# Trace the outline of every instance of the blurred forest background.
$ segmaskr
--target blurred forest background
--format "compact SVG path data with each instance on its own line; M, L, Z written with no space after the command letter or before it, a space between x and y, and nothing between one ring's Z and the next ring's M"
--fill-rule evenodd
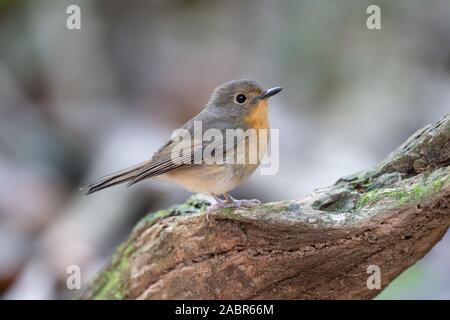
M47 0L0 0L0 297L7 299L42 299L71 298L76 292L65 289L67 265L80 265L84 284L104 265L116 246L125 238L138 219L147 213L184 201L190 194L173 184L150 181L129 189L119 186L85 198L78 188L93 179L136 163L151 156L170 133L202 109L214 87L230 79L247 78L256 80L265 86L282 86L285 90L270 102L271 126L280 129L280 171L274 176L256 175L232 193L237 197L271 201L301 197L315 188L332 184L340 177L374 165L419 128L440 118L450 110L450 0L347 1L315 0L252 1L184 0L175 1ZM450 238L449 234L423 259L400 276L379 298L450 298ZM71 3L81 6L82 30L67 30L66 9ZM370 3L381 6L382 30L368 30L366 8Z

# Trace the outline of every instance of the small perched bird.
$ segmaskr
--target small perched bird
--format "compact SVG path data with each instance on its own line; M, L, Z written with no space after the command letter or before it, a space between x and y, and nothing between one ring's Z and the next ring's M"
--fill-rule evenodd
M215 129L226 137L226 130L255 130L257 139L251 139L247 136L235 138L232 142L220 144L223 149L223 156L231 155L241 159L241 162L234 158L229 161L210 163L194 161L197 155L202 155L208 145L203 141L194 140L182 146L179 138L173 135L149 160L102 178L87 186L87 195L115 185L127 182L129 186L148 178L155 177L166 180L172 181L193 192L205 193L214 197L216 204L211 209L228 207L247 206L259 203L259 200L236 200L227 193L242 183L259 167L261 157L265 153L268 141L268 135L259 135L261 129L269 131L268 110L268 98L280 92L283 88L277 87L265 90L255 81L247 80L234 80L224 83L215 89L204 109L181 128L194 137L199 129L196 123L201 123L201 130ZM257 144L257 161L250 161L250 151L253 144ZM177 152L177 148L182 151L182 156ZM211 156L218 156L215 152L211 152ZM223 194L224 199L220 198Z

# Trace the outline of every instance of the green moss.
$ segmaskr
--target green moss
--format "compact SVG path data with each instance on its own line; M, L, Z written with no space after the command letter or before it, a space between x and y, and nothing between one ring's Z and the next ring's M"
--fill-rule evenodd
M448 178L449 177L437 179L436 180L432 182L432 186L433 190L437 192L441 190L445 183Z
M164 209L154 212L150 213L143 217L138 224L139 225L145 223L147 227L148 227L154 224L161 219L167 217L171 215L173 213L169 210L171 209Z
M236 214L235 213L235 209L231 208L223 208L221 209L222 213L224 213L230 215L230 214L234 214L237 216L238 216L240 215Z
M193 195L186 200L186 202L181 204L172 206L167 209L160 210L152 213L148 214L141 219L135 228L141 228L144 226L148 227L152 225L161 219L171 216L185 215L190 214L197 213L202 211L206 211L210 204L208 201L200 199L195 195Z
M222 208L218 210L217 211L217 212L220 216L220 214L225 215L230 219L238 220L243 217L241 215L235 208Z
M106 270L101 274L100 279L97 280L100 285L94 296L95 300L114 299L121 300L126 299L127 294L124 283L126 279L124 279L129 272L130 258L134 250L133 245L125 243L118 247L117 252L113 256L110 264Z
M189 197L185 203L178 205L173 206L168 209L171 213L173 215L180 215L196 213L201 211L205 211L210 205L208 201L200 199L196 195L192 195L194 196Z
M440 191L448 178L448 176L429 180L425 179L410 187L406 186L390 189L377 189L369 191L360 196L360 197L356 203L354 209L356 211L366 206L372 205L385 199L391 199L396 200L394 204L400 205L411 202L416 203L421 201L430 194Z

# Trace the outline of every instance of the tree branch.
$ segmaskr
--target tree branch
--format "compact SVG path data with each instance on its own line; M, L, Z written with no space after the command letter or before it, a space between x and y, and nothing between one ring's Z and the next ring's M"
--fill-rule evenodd
M378 265L381 271L381 285L383 289L403 271L425 255L444 235L450 224L449 200L450 196L450 117L448 116L418 131L374 168L341 179L329 187L316 190L303 199L263 204L247 210L221 209L211 214L212 221L206 222L204 213L209 203L193 195L186 203L148 215L135 228L127 241L119 247L108 265L87 288L81 298L90 299L311 299L373 298L382 290L369 290L366 284L368 265Z

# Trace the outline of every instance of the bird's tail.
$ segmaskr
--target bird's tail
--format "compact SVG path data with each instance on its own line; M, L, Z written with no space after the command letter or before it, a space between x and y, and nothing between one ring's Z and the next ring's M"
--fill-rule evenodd
M114 173L107 176L103 177L81 189L86 191L85 195L88 195L106 188L119 184L129 181L133 179L138 176L141 171L145 166L148 162L143 162L136 165Z

